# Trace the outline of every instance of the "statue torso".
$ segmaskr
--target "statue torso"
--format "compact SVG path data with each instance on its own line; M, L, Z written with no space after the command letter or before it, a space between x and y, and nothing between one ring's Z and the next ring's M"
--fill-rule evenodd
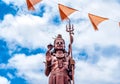
M58 52L52 54L51 57L52 58L51 62L52 68L51 67L52 71L51 69L52 72L57 72L64 71L68 70L69 61L69 57L67 53L64 53L60 51L56 51Z

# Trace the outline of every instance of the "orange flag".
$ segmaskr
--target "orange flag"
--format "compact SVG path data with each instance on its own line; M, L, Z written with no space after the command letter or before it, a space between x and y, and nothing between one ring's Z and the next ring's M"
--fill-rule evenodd
M68 19L68 16L74 12L78 10L62 5L63 4L58 4L58 6L60 14L62 20Z
M34 5L40 2L42 0L26 0L27 6L29 11L30 10L35 10Z
M108 18L105 18L98 16L88 13L89 18L95 30L98 30L97 26L103 21L106 20L108 20Z

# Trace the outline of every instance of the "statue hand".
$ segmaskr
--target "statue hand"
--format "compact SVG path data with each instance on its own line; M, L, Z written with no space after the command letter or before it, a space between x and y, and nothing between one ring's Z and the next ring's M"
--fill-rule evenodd
M51 60L51 51L50 51L53 47L52 43L51 45L50 43L48 46L47 44L48 51L46 53L46 60L49 61Z
M50 50L54 47L52 46L54 45L50 44L48 45L47 46L48 50Z

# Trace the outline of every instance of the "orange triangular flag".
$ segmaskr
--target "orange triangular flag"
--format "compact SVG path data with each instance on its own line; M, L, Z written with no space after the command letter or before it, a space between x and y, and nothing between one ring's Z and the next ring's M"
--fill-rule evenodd
M41 1L42 0L26 0L27 4L28 10L35 10L34 5Z
M30 0L32 4L33 5L34 5L40 2L41 1L43 0Z
M62 5L63 4L58 4L58 6L60 14L62 20L68 19L68 16L74 12L78 10Z
M32 4L29 0L26 0L27 6L29 11L30 10L35 10Z
M108 20L108 18L105 18L98 16L88 13L89 18L95 30L98 30L97 26L100 25L98 24L105 20Z

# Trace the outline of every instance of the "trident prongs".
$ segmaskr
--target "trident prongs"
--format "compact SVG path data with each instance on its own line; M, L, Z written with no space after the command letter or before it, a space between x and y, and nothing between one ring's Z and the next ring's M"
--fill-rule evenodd
M74 34L73 31L74 31L74 27L72 23L72 26L70 21L69 19L69 23L70 24L66 25L66 31L70 33L70 34Z

